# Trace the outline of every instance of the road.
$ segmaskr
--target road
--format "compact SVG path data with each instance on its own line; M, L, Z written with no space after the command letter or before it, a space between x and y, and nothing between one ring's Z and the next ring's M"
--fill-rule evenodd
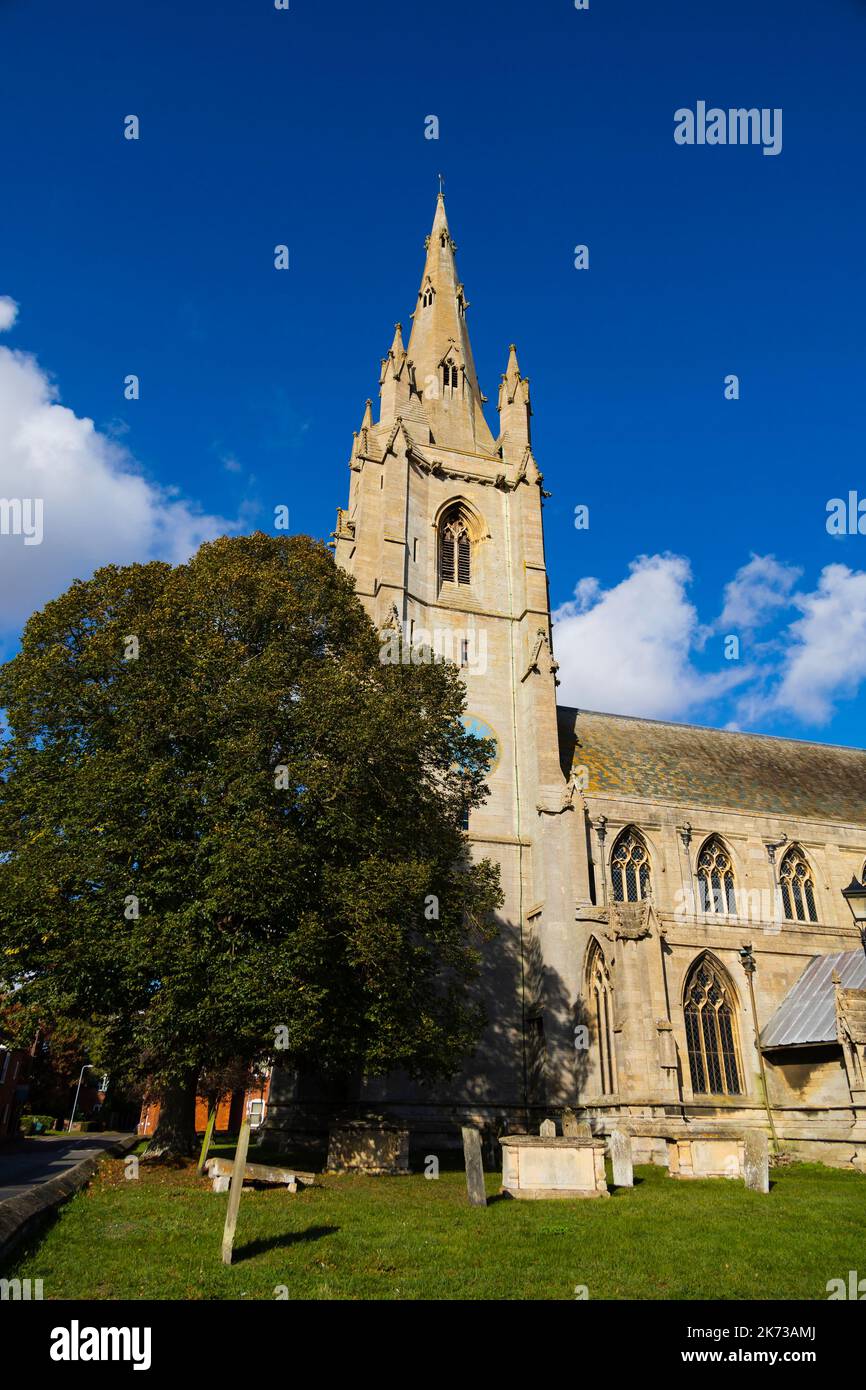
M125 1136L114 1132L54 1137L38 1137L20 1141L10 1148L0 1147L0 1202L22 1194L32 1187L57 1176L84 1159L100 1154Z

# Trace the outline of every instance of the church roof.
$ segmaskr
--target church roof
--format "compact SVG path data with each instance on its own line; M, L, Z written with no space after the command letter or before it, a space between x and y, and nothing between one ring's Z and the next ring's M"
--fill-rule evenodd
M833 977L834 972L838 975L840 985L847 990L866 990L866 956L862 950L816 956L811 960L790 990L761 1034L762 1049L835 1042L838 1040L835 991Z
M866 822L866 750L750 734L560 707L558 711L561 761L567 776L573 767L584 766L587 793L620 795L763 814L859 824Z

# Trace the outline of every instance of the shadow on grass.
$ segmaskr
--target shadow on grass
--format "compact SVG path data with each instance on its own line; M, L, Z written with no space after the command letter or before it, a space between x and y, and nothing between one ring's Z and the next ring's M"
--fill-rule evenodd
M11 1276L16 1268L37 1255L45 1237L57 1223L61 1208L58 1206L43 1212L33 1219L33 1223L24 1236L17 1241L0 1262L0 1277Z
M633 1182L632 1186L623 1186L615 1184L612 1179L608 1179L608 1184L609 1190L612 1196L623 1195L644 1184L646 1180L636 1175L633 1176Z
M236 1264L274 1249L285 1248L301 1243L317 1240L338 1232L340 1228L336 1226L312 1226L303 1231L286 1233L270 1238L256 1240L235 1248L232 1263Z

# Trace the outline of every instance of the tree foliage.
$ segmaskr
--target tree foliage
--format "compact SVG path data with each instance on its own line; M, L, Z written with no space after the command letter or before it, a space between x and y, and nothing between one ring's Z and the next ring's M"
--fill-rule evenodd
M470 988L500 895L494 866L470 862L460 827L463 811L483 799L489 746L467 734L461 723L465 695L456 668L442 662L382 664L378 635L324 545L304 538L254 536L205 544L189 563L105 567L32 615L19 654L0 671L0 699L8 724L0 754L0 972L30 1005L98 1028L114 1075L189 1090L191 1077L273 1052L278 1031L290 1060L336 1073L404 1070L423 1079L451 1074L476 1041L484 1018Z

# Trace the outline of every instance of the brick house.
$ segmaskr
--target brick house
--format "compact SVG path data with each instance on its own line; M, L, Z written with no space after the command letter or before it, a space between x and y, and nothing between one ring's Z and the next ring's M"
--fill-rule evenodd
M215 1133L238 1133L244 1116L252 1116L254 1124L258 1111L263 1119L266 1112L270 1083L270 1069L267 1069L256 1081L245 1089L239 1088L222 1096L218 1102L215 1129ZM158 1102L143 1102L137 1132L143 1136L150 1136L155 1132L159 1117L160 1107ZM203 1134L207 1124L208 1115L207 1100L201 1096L196 1099L195 1132Z

